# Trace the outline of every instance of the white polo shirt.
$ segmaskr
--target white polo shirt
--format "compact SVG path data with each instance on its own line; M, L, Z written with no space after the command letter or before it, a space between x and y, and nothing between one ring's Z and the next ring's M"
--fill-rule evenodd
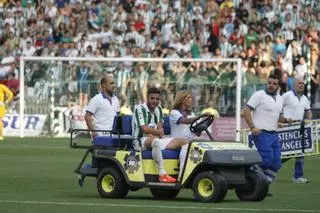
M304 95L302 95L299 99L299 97L294 90L292 90L283 94L283 114L285 118L290 118L295 121L299 121L303 120L305 112L311 109L309 102L306 96Z
M114 94L110 100L104 93L100 93L96 95L90 100L90 101L87 107L86 111L92 113L94 117L94 123L93 121L94 129L97 130L112 130L114 119L114 118L120 111L120 107L118 98L117 98Z
M252 95L247 103L247 106L253 110L253 114L252 115L253 119L253 123L255 127L269 131L273 131L277 130L279 117L282 112L283 106L283 100L281 96L277 94L277 95L273 96L269 94L264 90L261 90L256 92Z
M187 117L184 113L178 110L174 109L170 112L170 113L169 117L171 133L171 137L184 137L190 139L188 140L192 140L194 137L193 133L190 130L190 125L180 123L181 118L186 117ZM195 116L193 114L189 116Z

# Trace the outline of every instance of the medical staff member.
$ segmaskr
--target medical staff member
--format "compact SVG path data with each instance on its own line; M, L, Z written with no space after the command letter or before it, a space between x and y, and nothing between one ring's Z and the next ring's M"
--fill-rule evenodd
M176 178L169 175L165 169L161 150L168 149L179 149L188 143L188 140L185 138L176 138L178 137L170 138L164 138L163 119L163 109L159 106L160 98L160 90L154 87L150 87L147 92L147 102L139 105L135 108L132 121L132 127L133 137L140 139L141 143L141 148L140 145L139 140L134 140L133 143L135 150L143 150L152 149L152 157L156 164L157 168L159 172L159 181L161 182L172 183L176 182Z
M192 96L190 92L186 90L181 90L183 91L178 91L175 97L174 101L173 108L170 112L169 117L171 133L171 137L183 137L187 138L191 141L193 139L194 135L190 130L190 124L197 119L192 111Z
M294 89L283 94L283 115L285 118L289 118L296 122L302 121L304 119L304 115L307 119L312 119L312 114L310 104L308 98L303 94L305 86L305 84L304 79L300 77L301 78L296 78L294 84ZM308 183L308 179L304 178L303 175L304 158L303 156L301 157L297 157L295 163L295 170L293 178L293 182L298 183Z
M9 88L2 84L0 84L0 120L1 118L0 127L0 141L2 141L4 140L3 133L4 126L3 125L3 118L5 117L6 113L6 108L10 102L11 102L13 98L13 94L10 90Z
M193 99L192 98L191 92L190 92L186 90L181 90L183 91L178 91L175 97L174 101L173 108L170 112L169 118L170 124L171 133L171 137L180 137L187 138L189 142L193 139L195 135L190 131L190 124L194 121L200 117L196 116L195 116L192 110ZM180 156L180 162L178 180L180 180L184 166L187 151L188 147L188 144L186 144L181 147Z
M270 183L273 181L277 173L281 167L281 159L280 144L278 134L276 131L278 127L278 121L283 123L291 121L286 119L282 115L283 105L283 101L282 97L278 94L279 86L280 81L278 77L272 73L268 76L267 87L265 90L256 91L250 98L244 110L243 111L244 117L252 133L253 137L254 143L263 161L259 166L258 164L258 169L261 169L264 175L266 180Z
M113 124L115 117L120 111L120 106L118 98L114 95L115 87L115 81L113 75L109 74L103 76L100 81L101 87L101 92L97 94L89 101L84 118L91 135L92 141L97 136L104 134L103 130L107 131L113 129ZM81 175L78 178L79 184L82 188L86 176ZM92 165L96 166L97 162L95 158L92 158ZM102 130L100 131L91 131L93 130Z
M101 92L94 96L90 101L87 107L86 112L84 117L88 128L91 132L92 139L99 135L101 135L104 133L102 132L91 131L91 130L112 130L115 116L120 113L120 106L118 98L114 95L115 87L115 81L113 75L106 75L102 77L100 84L101 84Z

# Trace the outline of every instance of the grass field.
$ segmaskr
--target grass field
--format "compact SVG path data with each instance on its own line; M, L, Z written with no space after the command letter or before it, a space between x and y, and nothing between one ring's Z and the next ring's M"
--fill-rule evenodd
M0 142L0 213L10 212L15 213L49 213L64 212L73 213L113 212L168 213L182 211L187 213L196 212L204 213L211 212L320 212L320 155L306 158L305 173L312 181L308 184L295 184L291 182L293 167L293 160L284 164L277 179L271 186L272 197L267 198L262 202L240 202L233 191L229 191L225 201L221 203L198 203L193 200L192 190L182 190L177 198L172 201L157 201L153 199L147 188L136 192L129 192L127 199L119 200L103 199L98 195L94 178L88 178L83 188L78 187L76 176L73 171L85 151L70 149L68 139L48 139L30 138L26 139L6 138L5 142Z

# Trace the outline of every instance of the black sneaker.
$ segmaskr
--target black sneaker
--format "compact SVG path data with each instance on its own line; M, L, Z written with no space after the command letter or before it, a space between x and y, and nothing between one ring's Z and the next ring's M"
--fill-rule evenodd
M80 187L83 187L84 183L85 177L84 175L79 175L78 179L78 183Z

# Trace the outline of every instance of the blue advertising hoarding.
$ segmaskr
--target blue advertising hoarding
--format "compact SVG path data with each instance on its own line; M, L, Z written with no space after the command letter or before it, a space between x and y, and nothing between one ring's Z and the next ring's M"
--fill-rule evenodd
M312 129L311 125L306 125L303 132L304 132L304 138L302 138L301 130L300 129L300 125L294 125L285 127L278 129L279 140L281 145L281 152L282 156L287 155L297 154L308 153L313 152L314 147L313 144L314 138L314 134L312 134ZM248 135L249 146L254 148L254 140L253 142L254 137L250 132ZM304 148L303 146L304 143Z

